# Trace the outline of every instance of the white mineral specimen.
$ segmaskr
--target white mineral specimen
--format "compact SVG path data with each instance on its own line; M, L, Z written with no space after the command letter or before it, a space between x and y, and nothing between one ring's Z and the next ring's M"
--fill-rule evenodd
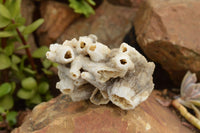
M153 62L147 62L144 56L143 56L132 47L125 43L121 44L120 48L116 49L110 49L105 45L97 41L97 37L93 35L79 37L79 40L73 39L70 41L66 40L63 44L50 44L50 51L46 53L47 58L52 61L58 63L58 75L60 79L56 86L62 93L70 95L73 101L78 101L88 99L93 103L97 105L106 104L110 101L121 108L126 110L135 108L139 104L148 98L154 87L152 76L155 66Z

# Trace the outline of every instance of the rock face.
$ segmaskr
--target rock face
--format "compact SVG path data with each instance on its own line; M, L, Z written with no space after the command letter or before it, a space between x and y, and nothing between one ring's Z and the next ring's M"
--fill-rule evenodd
M109 0L107 1L115 5L123 6L132 7L136 7L136 8L140 6L143 1L146 1L144 0Z
M143 5L138 12L134 22L137 37L137 41L144 51L146 55L154 61L160 63L163 68L167 70L174 82L179 84L183 77L183 76L187 70L190 70L197 73L198 77L200 77L200 39L199 35L200 31L200 9L199 11L200 4L200 0L170 0L166 1L162 0L147 0Z
M46 103L43 103L35 107L30 115L26 119L22 126L11 132L14 133L56 133L54 132L63 133L111 133L172 133L191 133L191 131L187 128L182 125L176 115L172 113L169 109L160 105L155 99L156 96L154 92L149 99L133 110L125 111L111 104L102 106L97 106L87 101L77 102L72 102L68 96L62 95Z
M43 17L45 21L38 30L37 33L37 34L39 38L39 43L42 45L48 45L51 43L55 42L55 41L64 31L79 15L73 12L73 10L66 5L65 4L53 1L41 1L41 4L40 8L42 19Z
M72 38L78 38L79 36L83 36L91 34L94 34L98 36L99 43L100 42L107 44L112 48L115 47L119 47L119 46L122 42L124 37L132 27L132 22L135 15L135 9L131 8L118 6L114 6L106 1L104 1L96 10L94 15L93 15L88 18L81 18L76 21L76 22L69 26L58 40L59 43L63 43L66 40L68 40Z

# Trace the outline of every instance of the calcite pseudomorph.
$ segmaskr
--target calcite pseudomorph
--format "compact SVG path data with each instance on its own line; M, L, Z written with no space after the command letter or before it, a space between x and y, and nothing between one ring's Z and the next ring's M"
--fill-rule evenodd
M132 47L125 43L121 44L120 48L112 49L109 48L105 45L97 41L97 37L94 35L90 35L88 36L83 36L79 37L79 40L73 39L69 41L67 40L62 44L50 44L50 50L46 54L47 58L52 61L58 63L58 74L60 81L56 84L56 88L60 89L61 92L65 94L69 94L73 101L77 101L89 99L93 103L97 105L106 104L110 101L121 108L126 110L135 108L139 104L148 98L154 87L152 75L154 70L155 66L153 62L149 62L138 52Z

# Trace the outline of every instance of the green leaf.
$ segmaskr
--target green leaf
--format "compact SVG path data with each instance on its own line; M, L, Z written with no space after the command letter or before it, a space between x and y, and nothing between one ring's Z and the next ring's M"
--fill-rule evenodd
M28 77L28 78L23 79L21 83L22 87L27 90L35 90L37 88L37 84L36 80L32 77Z
M47 69L48 68L52 65L52 62L49 60L45 58L42 62L43 66L43 67Z
M21 15L17 16L15 19L15 23L17 24L24 25L26 21L25 18L21 17Z
M40 94L45 94L49 89L49 84L46 82L41 82L38 87L38 90Z
M34 58L39 58L46 57L46 52L50 50L49 49L47 46L41 46L41 47L35 50L32 55Z
M88 3L94 6L97 4L92 0L87 0Z
M10 12L12 16L12 18L14 18L19 14L20 14L21 0L13 0L11 4L9 6Z
M1 107L6 110L8 110L12 108L14 104L14 101L12 96L10 95L5 95L4 97L0 98L0 107Z
M14 32L10 31L0 31L0 38L9 37L14 36L16 34Z
M0 28L2 28L8 25L11 21L8 19L2 16L0 16Z
M13 94L15 90L16 86L16 83L15 82L11 82L11 85L12 89L10 93L11 94Z
M95 13L93 8L84 0L69 0L70 3L69 6L70 7L74 9L74 12L78 13L83 14L87 17L90 15Z
M53 75L53 72L49 70L42 68L42 71L47 75Z
M30 47L30 45L26 44L28 45L22 45L17 48L17 50L25 49Z
M4 113L5 113L5 109L1 107L0 108L0 114ZM1 122L1 117L0 120ZM0 116L1 116L2 115L0 115Z
M30 99L34 96L35 92L35 90L29 91L22 88L17 92L17 96L22 99L26 99L24 100Z
M20 63L21 59L16 55L12 55L11 58L12 63L16 64Z
M18 114L18 113L14 111L11 111L7 113L6 116L6 120L9 124L11 126L15 125L17 122L17 118L16 118Z
M52 65L53 67L57 67L59 65L57 63L53 62Z
M3 53L4 51L2 47L0 47L0 53Z
M20 70L18 71L14 71L14 75L15 75L17 79L22 80L28 75L24 75L26 74L24 73ZM18 69L19 69L19 68L18 67Z
M25 69L24 67L24 71L32 75L35 75L36 73L37 72L31 69L26 67Z
M37 29L44 21L44 19L39 19L37 20L28 26L24 29L23 34L26 35L31 33Z
M42 101L42 99L40 95L38 94L35 95L35 96L30 99L30 103L37 104L41 103Z
M3 83L0 87L0 98L6 95L11 92L12 89L11 84L7 83Z
M21 25L22 24L16 23L14 24L9 24L5 29L5 31L13 30L17 30L15 29Z
M0 70L6 69L7 68L11 66L11 62L9 58L9 57L4 54L0 54L0 62L1 60L0 66Z
M23 55L20 63L20 71L23 71L24 69L24 63L27 58L27 56L25 55Z
M0 15L6 18L11 19L11 15L8 9L6 9L8 8L3 5L4 4L0 4Z
M5 0L3 4L4 5L8 8L11 3L13 0Z
M11 67L11 69L18 72L19 70L18 66L16 64L12 64Z
M47 101L53 98L53 96L49 93L47 93L45 97L46 101Z
M4 50L4 53L8 56L12 55L14 51L14 44L13 43L9 43L9 45L8 43Z

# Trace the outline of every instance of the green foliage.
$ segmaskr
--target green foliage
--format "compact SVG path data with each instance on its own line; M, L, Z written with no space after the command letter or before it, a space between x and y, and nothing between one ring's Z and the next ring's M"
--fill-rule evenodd
M49 89L49 84L46 82L41 82L38 87L38 90L40 94L46 94Z
M8 11L7 7L2 4L0 4L0 14L3 18L4 17L8 19L11 19L11 15L9 9Z
M1 38L5 37L9 37L14 36L14 33L10 31L0 31L0 36Z
M44 21L43 19L39 19L37 20L25 28L22 33L25 35L29 34L36 30Z
M49 47L43 46L37 49L32 53L26 54L16 54L16 51L25 49L29 49L30 45L26 42L29 35L37 29L44 21L43 19L39 19L27 26L25 24L25 18L22 17L20 11L21 0L6 0L4 4L2 0L0 0L0 62L1 60L0 67L0 122L4 122L10 126L14 126L16 124L16 120L17 112L12 111L15 104L20 104L15 101L23 100L25 104L26 102L27 107L34 107L35 105L52 98L52 95L50 94L49 87L48 76L53 73L49 70L50 67L55 65L55 64L46 59L45 55ZM37 66L35 70L30 62L30 58L31 59L38 64L33 63ZM24 45L16 47L16 43Z
M35 92L35 90L27 90L23 88L22 88L17 92L17 96L22 99L26 99L24 100L30 99L34 96Z
M5 95L4 97L0 98L0 107L1 107L6 110L8 110L12 108L14 104L14 101L12 95L8 94L10 95Z
M0 28L7 26L10 22L10 20L6 18L5 18L2 16L0 16Z
M42 98L43 96L47 97L44 95L49 95L48 90L49 90L49 86L48 82L44 81L43 81L38 85L37 81L32 77L28 77L28 78L23 79L21 83L23 88L22 88L17 92L17 96L21 99L23 99L27 100L28 105L34 104L38 104L42 102Z
M6 69L7 68L11 66L11 62L9 57L4 54L0 54L0 62L1 60L0 66L0 70Z
M3 95L4 96L11 92L12 89L11 84L7 83L3 83L0 87L0 99Z
M16 49L19 50L25 49L30 47L30 45L24 45L20 46Z
M18 113L14 111L11 111L7 113L6 116L6 121L10 124L8 125L14 126L17 122L16 118L18 114Z
M12 43L11 43L7 44L7 45L4 49L4 53L8 56L12 55L14 51L14 44Z
M0 123L3 125L9 124L7 125L11 126L15 126L13 125L17 124L17 117L18 113L15 111L5 111L1 106L0 109L0 115L1 113L0 118ZM1 131L1 127L2 127L1 125L0 129Z
M9 83L7 82L6 82L0 85L0 105L1 109L6 110L8 110L12 108L14 104L14 101L12 95L14 92L16 86L14 82Z
M26 90L33 90L37 88L37 84L36 80L32 77L28 77L28 78L23 79L21 83L22 87Z
M14 18L18 16L20 14L20 10L21 0L17 0L13 1L14 0L10 1L11 3L10 2L9 7L11 14L12 18Z
M20 63L21 59L16 55L12 55L11 58L11 60L13 64L17 64Z
M42 99L40 95L38 94L35 95L35 96L30 99L29 103L32 104L38 104L42 102Z
M92 0L69 0L69 4L70 2L69 7L70 7L74 9L74 12L78 13L83 14L87 17L90 15L95 13L93 7L92 9L91 5L94 6L95 4L96 3Z
M32 55L34 58L44 58L46 56L46 52L49 51L49 48L45 46L41 46L41 47L34 51Z

